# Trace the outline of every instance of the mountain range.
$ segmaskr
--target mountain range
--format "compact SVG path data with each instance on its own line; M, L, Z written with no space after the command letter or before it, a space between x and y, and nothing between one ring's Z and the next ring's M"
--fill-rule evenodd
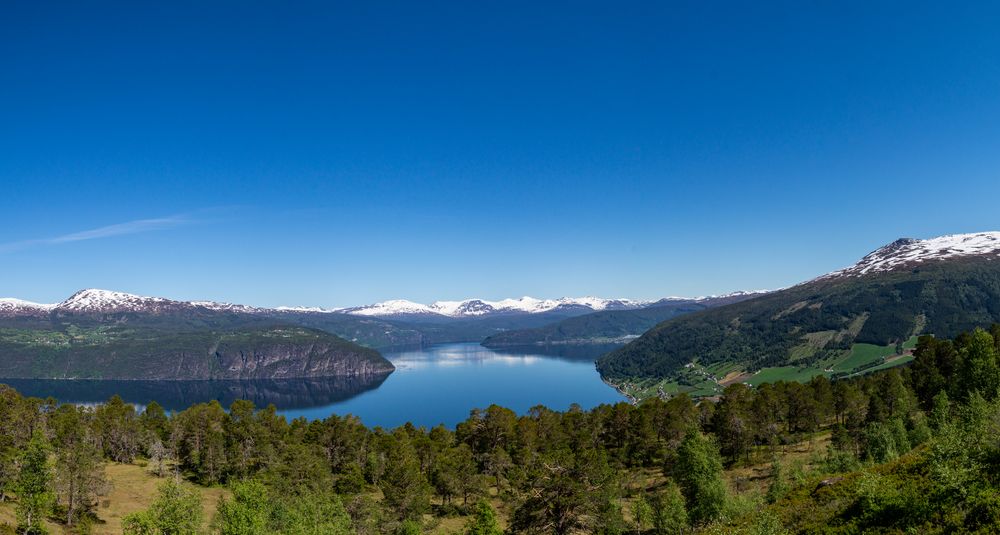
M606 310L576 316L533 328L509 330L487 337L481 344L487 347L499 348L542 346L622 343L640 335L662 321L689 313L746 300L764 294L768 291L738 292L725 295L694 298L667 298L649 303L641 308Z
M493 302L477 299L421 305L403 301L391 301L368 306L339 309L288 307L269 308L208 301L183 301L96 289L80 290L60 303L43 304L12 298L0 298L0 377L16 378L171 379L272 379L390 373L393 367L375 349L452 342L477 342L497 333L535 327L594 312L638 310L656 303L622 299L570 298L544 300L527 297Z
M971 329L1000 321L1000 232L942 236L927 240L900 239L870 253L851 266L790 287L741 302L695 312L660 323L635 340L599 358L598 369L606 380L633 394L650 395L650 385L665 391L695 386L694 373L725 383L729 380L763 381L762 370L772 370L767 376L800 377L856 372L864 366L889 364L886 359L863 360L864 354L906 356L906 345L915 335L930 334L946 338Z
M289 307L270 308L208 301L183 301L96 289L81 290L58 304L40 304L13 298L0 298L0 377L40 378L163 379L263 379L390 373L393 366L378 353L379 348L453 342L480 342L489 347L619 343L631 342L599 358L598 369L608 382L618 385L654 384L659 388L685 388L711 377L710 389L727 380L761 381L761 371L777 369L796 378L849 373L886 362L855 356L859 353L902 356L912 337L929 332L944 337L1000 320L1000 232L985 232L921 240L901 239L875 250L851 266L782 290L648 301L588 297L578 298L439 301L426 305L401 299L341 309Z

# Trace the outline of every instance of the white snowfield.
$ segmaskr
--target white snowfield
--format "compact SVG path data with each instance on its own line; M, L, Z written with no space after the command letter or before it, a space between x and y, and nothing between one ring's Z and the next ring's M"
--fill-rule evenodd
M727 294L695 297L679 297L673 296L654 301L619 298L611 299L590 296L575 298L539 299L527 296L516 299L506 299L498 301L490 301L479 299L470 299L459 301L438 301L428 305L406 300L391 300L360 307L345 308L339 310L353 315L376 316L390 316L431 314L452 317L473 317L491 314L516 313L542 313L565 307L582 307L593 311L612 310L627 310L647 307L668 302L693 302L766 293L770 290L757 290L753 291L740 291Z
M493 301L470 299L459 301L440 301L427 305L405 300L392 300L361 307L326 309L317 307L283 307L268 308L210 301L179 301L157 297L148 297L122 292L97 289L80 290L61 303L41 304L13 298L0 298L0 316L39 315L51 312L82 313L163 312L198 308L217 311L251 314L263 314L275 312L314 313L320 314L343 313L361 316L384 317L415 315L437 315L456 318L473 318L492 314L521 313L533 314L547 312L562 307L578 307L594 311L635 309L675 301L693 302L768 292L764 290L692 298L670 297L655 301L623 299L608 299L590 296L577 298L539 299L531 297Z
M517 299L506 299L498 301L490 301L479 299L470 299L459 301L438 301L427 305L406 300L390 300L366 306L343 309L346 313L357 315L382 316L420 314L433 314L451 317L473 317L491 314L517 312L530 314L550 311L562 307L584 307L596 311L610 309L631 309L646 306L652 302L626 299L607 299L589 296L578 298L540 299L527 296Z
M14 298L0 298L0 316L7 315L11 315L19 313L42 312L48 312L57 305L53 304L41 304Z
M1000 232L984 232L968 234L957 234L922 240L905 238L882 247L864 257L854 265L823 276L818 279L848 276L861 276L873 273L885 272L917 263L952 258L989 255L1000 257Z
M111 310L118 311L138 311L156 307L172 302L166 298L146 297L120 292L96 289L87 289L76 293L66 300L55 306L55 309L78 312L107 311Z

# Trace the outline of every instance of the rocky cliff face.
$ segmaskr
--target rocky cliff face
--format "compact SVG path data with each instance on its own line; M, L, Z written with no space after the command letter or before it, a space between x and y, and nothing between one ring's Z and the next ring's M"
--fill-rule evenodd
M395 367L375 350L363 347L322 331L296 326L250 326L218 332L207 328L199 329L159 330L127 323L100 323L86 326L55 324L46 329L8 329L0 334L0 378L155 380L202 380L319 378L390 374Z
M221 344L213 354L214 361L207 367L197 366L196 374L207 375L214 379L250 379L267 378L272 379L370 375L384 374L393 371L395 367L376 352L367 348L345 349L339 344L332 344L323 339L304 343L293 343L253 344L249 347L236 344Z

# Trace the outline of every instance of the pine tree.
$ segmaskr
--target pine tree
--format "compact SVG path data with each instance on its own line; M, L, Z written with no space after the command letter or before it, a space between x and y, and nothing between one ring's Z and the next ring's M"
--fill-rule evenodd
M384 502L396 515L399 520L413 520L418 519L430 508L430 500L431 488L420 468L419 460L413 447L406 436L398 433L389 453L386 472L379 483L384 495Z
M81 515L95 506L97 496L103 494L107 485L104 476L101 451L92 432L92 420L87 409L73 405L61 405L50 419L50 424L55 433L56 465L55 485L60 498L66 504L66 523L71 526Z

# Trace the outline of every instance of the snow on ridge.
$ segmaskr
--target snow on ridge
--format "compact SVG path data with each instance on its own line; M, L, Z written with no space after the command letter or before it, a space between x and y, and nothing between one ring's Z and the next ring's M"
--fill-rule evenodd
M295 312L318 313L334 313L339 312L343 309L338 308L328 309L320 307L298 306L277 306L273 310L281 312Z
M717 295L699 296L693 300L699 301L748 296L770 293L777 290L767 289L757 289L759 290L738 291Z
M438 313L429 306L406 300L398 299L381 302L362 307L357 307L345 309L346 312L354 315L375 316L381 316L403 314L433 314Z
M510 298L497 301L491 301L480 299L469 299L458 301L439 301L426 305L406 300L390 300L366 306L342 309L343 312L356 315L383 316L417 314L431 314L452 317L470 317L501 313L538 313L547 312L562 307L581 306L596 311L612 308L638 308L648 305L651 301L639 301L627 299L607 299L591 296L576 298L541 299L526 296L519 298Z
M873 273L887 272L910 264L933 260L992 254L1000 255L1000 231L947 235L923 240L907 238L899 239L868 254L852 266L821 276L817 280L846 276L861 276Z
M366 306L327 309L320 307L282 306L272 308L213 301L180 301L157 297L148 297L122 292L90 288L79 291L60 303L54 304L40 304L14 298L0 298L0 316L35 315L52 311L74 313L102 313L125 312L163 313L194 309L249 314L265 314L273 312L329 313L345 313L359 316L380 317L419 315L470 318L498 314L524 313L531 314L543 313L562 308L581 307L593 311L638 309L666 301L696 301L761 293L767 291L735 292L723 295L693 298L681 297L670 297L655 301L624 299L609 299L592 296L551 299L540 299L529 296L492 301L480 299L469 299L458 301L437 301L428 305L402 299L385 301Z
M85 289L76 293L55 307L60 310L77 311L137 310L147 308L151 306L160 306L174 302L168 299L142 296L121 292L97 289Z
M225 302L203 301L191 301L186 303L193 306L194 306L216 311L225 311L234 312L253 313L261 311L262 309L248 305L237 304Z
M57 306L55 304L42 304L15 298L0 298L0 316L22 315L47 313Z

